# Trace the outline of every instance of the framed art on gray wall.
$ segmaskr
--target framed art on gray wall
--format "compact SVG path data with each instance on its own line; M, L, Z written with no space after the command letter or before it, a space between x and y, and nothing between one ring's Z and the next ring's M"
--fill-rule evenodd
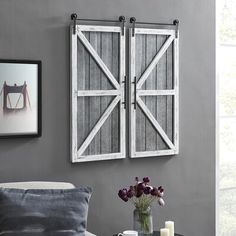
M0 62L0 138L11 137L37 137L41 136L41 61L17 60L7 60L1 59Z
M71 123L71 148L72 162L78 162L93 161L125 158L125 128L126 130L125 121L126 114L125 105L125 34L121 26L104 26L82 25L77 25L74 35L73 26L71 28Z
M178 155L179 151L179 39L178 20L171 24L153 28L142 27L138 26L145 23L136 22L129 30L129 74L127 75L125 59L128 51L125 45L126 30L124 25L116 26L85 25L73 23L71 27L71 152L72 162L82 162L125 158L129 155L132 158Z
M130 148L131 158L157 156L176 155L179 151L179 34L177 29L161 28L144 28L136 27L134 33L132 28L129 33L130 49L130 76L131 84L130 95L131 99L130 110L131 147Z

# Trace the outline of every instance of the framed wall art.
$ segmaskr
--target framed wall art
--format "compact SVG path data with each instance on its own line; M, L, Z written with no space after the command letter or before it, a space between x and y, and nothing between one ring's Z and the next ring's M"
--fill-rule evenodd
M125 17L120 16L119 23L117 27L118 20L115 25L97 25L80 24L87 19L78 19L75 13L70 16L73 21L71 25L71 100L71 152L72 162L82 162L118 159L129 157L133 158L167 156L177 155L179 151L179 20L174 20L172 24L137 22L135 16L129 19L133 27L129 27L129 47L125 47L126 37ZM126 58L129 51L129 70L126 70ZM89 18L88 21L97 21Z
M17 60L12 60L0 59L0 138L13 137L40 137L42 132L41 123L41 61Z
M178 29L160 28L144 28L136 27L135 30L131 29L129 33L130 47L130 79L131 83L130 96L131 97L130 112L131 148L130 147L131 158L157 156L176 155L179 151L179 36Z
M71 28L71 123L71 150L72 162L80 162L95 161L125 158L125 131L126 127L125 123L126 111L125 106L126 102L125 89L126 82L125 73L125 33L122 26L76 25L76 30L74 35L73 26Z

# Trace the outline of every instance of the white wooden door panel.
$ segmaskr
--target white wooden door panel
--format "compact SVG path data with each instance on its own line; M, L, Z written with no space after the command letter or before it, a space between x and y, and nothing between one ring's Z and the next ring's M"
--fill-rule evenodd
M175 30L167 29L151 29L135 28L135 35L130 28L129 38L130 40L130 78L131 84L130 95L131 99L130 120L130 154L132 158L138 157L153 156L173 155L178 153L178 77L178 35Z
M125 158L125 108L124 104L125 100L124 88L125 70L125 35L122 35L122 27L78 25L76 27L76 34L73 34L73 29L71 29L71 122L71 150L72 162L81 162Z
M126 134L125 83L125 33L123 36L121 27L85 25L76 25L76 35L71 28L71 154L73 162L80 162L126 158ZM132 33L132 29L130 29L129 40L130 60L129 75L131 83L130 88L130 118L129 123L130 139L130 154L132 158L139 157L173 155L178 153L179 145L179 129L178 125L179 119L179 94L178 81L179 55L178 35L174 29L159 29L135 28L134 37Z

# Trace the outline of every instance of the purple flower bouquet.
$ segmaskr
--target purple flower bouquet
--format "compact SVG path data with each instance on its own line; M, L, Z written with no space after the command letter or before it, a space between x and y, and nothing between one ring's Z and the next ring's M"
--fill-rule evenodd
M153 229L152 223L151 208L152 203L156 201L160 206L164 206L165 204L164 200L163 199L164 194L164 190L162 186L156 187L150 185L150 181L149 177L145 177L144 176L143 181L139 181L139 177L135 177L135 184L131 186L128 188L124 188L120 190L119 189L118 195L122 200L126 202L130 201L135 206L134 217L134 229L144 234L152 233Z

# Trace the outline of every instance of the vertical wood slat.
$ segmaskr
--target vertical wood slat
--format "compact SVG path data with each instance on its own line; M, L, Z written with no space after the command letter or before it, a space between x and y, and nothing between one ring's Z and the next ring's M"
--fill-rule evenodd
M126 33L125 28L123 34L119 34L119 39L118 41L120 46L119 49L119 82L121 86L122 99L121 100L119 107L119 115L120 119L119 126L119 136L120 134L119 143L119 149L122 156L125 157L126 155L126 126L126 112L125 105L127 109L127 105L127 96L127 92L126 90L127 86L126 86L128 81L125 77L126 73L126 58L125 49L126 49L125 45L126 37ZM125 78L127 81L124 83ZM126 102L126 105L123 103Z
M119 145L119 138L120 134L119 129L119 113L120 107L117 105L114 109L111 115L111 151L112 153L121 151L120 150ZM112 53L111 55L119 55L119 40L118 36L120 36L116 33L112 33ZM117 80L119 77L119 56L113 57L115 56L112 56L112 73Z
M146 48L146 35L138 35L137 37L136 35L135 50L135 75L137 79L138 84L138 80L141 76L146 67L146 60L145 56ZM137 105L136 116L136 150L139 151L143 151L145 150L146 138L146 132L145 134L146 126L146 119L143 113L139 108Z
M92 98L88 98L90 103L89 108L89 130L93 130L92 129L98 120L101 114L100 107L100 98L96 97L90 97ZM97 65L95 61L93 60L91 56L90 57L89 69L90 75L90 80L89 89L92 90L99 89L100 87L100 70ZM101 140L100 136L100 132L98 132L88 147L88 154L91 155L100 154L100 140ZM94 32L90 32L90 38L89 42L93 47L96 52L100 55L100 33Z
M159 89L166 89L166 72L167 74L166 67L166 54L164 54L160 59L157 65L157 84ZM157 99L157 118L156 118L163 130L166 131L166 107L166 96L159 96L155 99ZM163 140L160 136L161 135L157 134L157 138L158 142L157 143L157 147L159 150L166 149L167 147ZM165 36L157 36L157 43L159 48L161 48L165 41L167 40Z
M79 40L77 40L77 63L78 67L77 72L78 80L77 81L78 86L78 90L85 90L86 79L85 77L86 73L85 68L85 58L86 52L83 46ZM78 107L77 116L77 130L78 148L83 142L84 138L86 134L85 120L86 120L85 115L79 115L81 114L85 114L85 97L84 97L79 98L78 96L77 102L78 100L77 109Z
M109 70L111 70L112 66L112 33L102 33L101 42L101 58ZM103 154L112 152L111 151L111 117L109 117L104 124L101 129L101 153ZM101 100L101 110L104 110L109 104L111 98L109 97L102 97ZM110 84L106 82L106 77L104 78L105 74L102 74L103 79L101 80L102 86L101 84L101 88L112 89L111 85Z
M85 98L85 115L84 113L85 121L85 130L83 139L84 141L90 131L90 98L86 97ZM90 90L90 63L91 57L87 51L86 50L85 59L85 85L86 89ZM90 39L90 33L88 32L83 33L88 40L89 41ZM89 153L89 149L86 149L84 153L84 155L88 155Z
M73 114L77 114L77 97L75 89L77 88L77 35L74 35L73 33L73 29L72 25L70 31L71 39L71 89L70 87L71 93L71 113ZM71 154L72 162L75 162L77 158L77 117L72 115L71 118L70 129L71 127Z
M167 106L166 110L167 124L166 131L168 136L173 143L174 143L173 134L173 125L174 121L173 112L173 96L167 96ZM173 44L175 43L172 43L172 44L168 50L167 49L166 58L166 64L167 70L166 77L167 89L172 89L173 87Z
M158 63L155 69L156 71L156 82L157 80L156 89L158 90L162 89L161 86L161 84L159 80L160 80L160 74L159 76L160 71L159 67L159 63ZM159 96L157 96L156 98L155 96L156 104L156 112L155 117L158 121L158 119L160 115L159 109L160 105ZM156 135L157 142L156 144L156 148L157 150L162 149L160 148L163 143L163 141L158 133ZM161 47L162 43L163 43L161 39L163 37L161 36L156 35L156 40L157 52Z
M156 132L150 122L146 120L146 132L145 130L146 136L146 144L145 151L151 151L156 150L157 141ZM154 35L147 35L146 38L147 38L146 43L146 60L147 64L151 64L150 63L156 54L157 53L156 44L156 36ZM150 89L156 88L156 70L153 70L150 74L148 78L145 83L146 85L146 89ZM156 115L156 98L153 96L149 97L145 97L146 101L146 104L150 111L155 117Z
M176 89L176 95L174 98L174 130L174 143L176 147L176 154L180 153L179 152L179 32L177 32L177 36L174 41L174 86Z
M131 143L130 150L129 149L131 158L132 157L135 157L136 149L136 111L134 108L134 103L133 105L134 99L134 86L135 68L135 57L136 59L135 50L135 45L136 37L133 37L132 33L133 35L132 29L129 29L129 72L130 80L129 78L130 84L130 90L129 97L130 97L129 101L130 117L129 123L130 145Z

